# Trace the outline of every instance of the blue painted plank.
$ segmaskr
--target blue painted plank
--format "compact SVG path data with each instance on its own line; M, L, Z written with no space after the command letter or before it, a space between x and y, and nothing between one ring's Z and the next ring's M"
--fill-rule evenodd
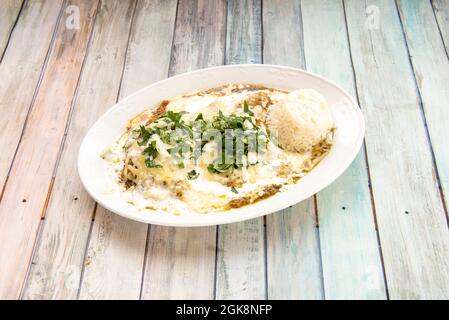
M335 182L317 195L319 226L324 285L326 299L386 299L386 294L381 261L370 194L366 159L365 159L363 147L357 158L347 171ZM327 77L344 87L352 96L356 97L355 83L353 75L345 22L344 10L342 2L330 0L302 0L302 6L305 46L305 57L307 69Z
M345 5L352 54L360 102L366 119L366 144L371 176L375 207L389 296L393 299L433 299L449 297L448 283L449 273L449 237L443 205L439 191L429 143L420 106L420 100L410 62L399 15L394 1L384 0L371 0L364 2L357 0L346 0Z

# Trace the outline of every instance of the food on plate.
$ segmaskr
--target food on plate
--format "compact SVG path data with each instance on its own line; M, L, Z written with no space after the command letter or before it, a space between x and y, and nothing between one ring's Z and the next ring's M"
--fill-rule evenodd
M107 161L107 168L116 190L130 203L143 210L167 211L176 214L193 211L203 213L226 210L245 206L283 191L308 173L327 155L331 148L335 127L331 111L324 97L313 89L306 89L289 92L257 85L241 84L231 84L205 90L200 90L162 101L158 106L146 110L129 121L125 131L114 144L102 153L102 158Z
M324 140L326 140L328 133L334 128L334 121L328 105L323 96L314 90L306 89L292 92L284 97L278 102L269 106L267 120L268 128L272 131L276 131L279 144L283 149L295 152L304 152L310 150Z

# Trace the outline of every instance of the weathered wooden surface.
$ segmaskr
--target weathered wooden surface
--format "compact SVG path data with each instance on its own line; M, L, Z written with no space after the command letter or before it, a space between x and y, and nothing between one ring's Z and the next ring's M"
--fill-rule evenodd
M77 154L82 140L88 129L94 122L107 108L115 103L122 75L122 68L110 68L111 65L123 66L135 2L131 0L115 0L102 2L96 19L91 42L77 94L64 145L46 215L45 225L33 259L27 286L24 292L24 298L31 299L72 299L77 298L86 248L94 211L96 205L84 189L78 176L77 169Z
M434 13L436 17L436 21L438 22L439 31L446 48L446 53L449 59L449 0L432 0L433 7L434 9Z
M357 0L345 1L345 3L351 48L360 102L366 121L366 143L370 168L374 200L389 294L391 299L430 298L448 298L447 281L449 273L449 238L443 205L436 179L429 142L427 138L420 105L420 101L399 18L394 2L385 0L368 2L379 8L381 22L378 28L366 28L364 19L365 5Z
M0 128L0 298L49 299L69 299L248 298L359 299L449 298L449 237L447 219L449 192L449 154L445 145L449 95L448 88L449 0L343 0L227 0L136 0L70 1L4 0L0 5ZM187 229L148 226L119 217L96 205L81 186L76 170L76 157L81 139L94 121L117 100L153 82L178 73L213 65L262 62L302 67L334 80L359 100L366 119L366 145L352 165L337 181L314 197L290 208L263 218L225 226ZM71 29L73 17L77 7L80 13L79 28Z
M58 155L59 147L63 139L66 122L70 112L73 96L76 89L98 2L94 1L69 1L69 4L77 5L80 10L80 20L79 29L68 29L65 23L60 23L45 72L41 83L13 163L8 181L4 190L0 206L0 298L17 298L19 294L26 275L42 214L45 209L48 191L51 191L51 179Z
M18 17L19 13L23 3L23 0L5 0L0 3L0 56L1 58L6 47L11 34Z
M438 27L436 21L432 19L433 15L431 3L415 0L409 1L398 1L398 7L400 12L404 30L407 40L409 53L413 68L422 103L433 152L435 157L436 167L440 184L446 201L446 208L449 207L449 149L444 138L447 133L447 125L440 119L449 119L449 65L442 40L438 33Z
M133 222L98 207L95 219L85 264L85 269L80 294L80 299L139 299L141 290L148 226L140 223ZM176 1L159 1L140 1L136 7L121 89L119 97L124 97L146 85L166 77L167 73L176 11ZM165 32L157 31L161 29Z
M22 132L29 108L32 103L35 92L52 38L61 8L62 0L51 3L31 0L27 2L21 13L14 31L0 65L0 76L5 80L0 82L0 113L4 116L0 118L0 158L0 187L3 187ZM23 39L28 39L24 43Z

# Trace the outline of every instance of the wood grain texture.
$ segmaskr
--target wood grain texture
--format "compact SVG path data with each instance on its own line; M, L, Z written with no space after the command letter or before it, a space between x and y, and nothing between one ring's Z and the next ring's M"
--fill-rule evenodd
M438 24L440 34L445 45L446 53L449 59L449 0L432 0L432 4L434 9L434 13Z
M177 0L138 0L128 51L126 58L126 66L121 87L121 96L124 97L150 84L158 81L167 77L170 61L171 51L176 14Z
M180 0L178 4L178 10L175 35L173 46L172 59L170 65L170 75L173 75L193 70L210 66L222 65L224 61L225 35L226 31L226 1L222 0L215 1L201 0Z
M267 216L267 264L268 286L268 299L322 299L324 295L323 291L320 267L319 244L318 234L316 224L313 199L309 199L291 207Z
M252 63L262 63L262 22L261 20L262 0L246 0L242 1L234 0L230 0L227 4L227 22L226 45L226 49L225 64Z
M0 207L0 298L17 298L24 282L42 213L45 207L47 198L47 191L50 187L53 171L57 160L59 148L63 138L66 125L80 73L98 2L94 1L68 1L80 8L80 29L67 29L65 23L59 24L55 42L49 60L48 65L33 107L13 164L10 177L6 185Z
M320 258L318 232L316 226L314 198L310 198L291 208L267 216L267 261L268 299L319 299L323 297L322 278L320 267ZM302 20L300 6L300 1L288 1L271 0L263 2L263 58L265 63L279 64L305 68L303 45ZM288 29L288 36L285 35Z
M86 247L95 205L94 200L88 195L79 179L77 168L77 155L82 140L87 131L94 122L107 108L115 103L119 88L129 35L132 14L135 7L135 0L109 0L102 2L96 19L91 42L82 75L64 146L56 173L56 177L48 207L44 226L36 252L33 258L27 284L23 295L24 299L75 299L78 292Z
M317 195L317 203L324 289L326 299L386 299L382 266L376 233L370 193L366 161L363 148L357 158L345 173L331 185ZM343 5L341 1L325 0L302 0L301 5L303 18L305 58L308 70L324 76L344 87L352 96L356 97Z
M79 298L84 300L99 299L138 299L139 297L142 275L147 229L147 225L121 217L98 206L94 223L90 242L85 263L84 275L81 287Z
M23 2L23 0L4 0L0 2L0 57L1 57L6 47L15 23L18 18L18 15Z
M82 188L76 169L76 154L86 130L117 99L171 74L223 63L257 63L261 61L302 67L330 78L343 86L354 96L358 93L367 124L366 140L375 208L390 299L449 299L449 238L444 200L448 207L449 191L448 151L443 138L447 136L444 121L449 118L448 65L449 0L341 0L271 0L219 1L180 1L177 11L177 0L103 0L96 15L97 2L82 0L64 1L26 0L16 23L22 1L2 0L0 4L0 55L5 52L0 65L0 188L7 180L0 204L0 299L23 297L27 299L99 299L214 298L298 298L309 299L386 298L372 211L365 157L363 151L344 175L316 196L316 206L313 198L267 217L267 270L265 275L263 218L220 227L185 229L150 226L126 220L98 206L94 223L91 218L96 204ZM68 30L65 23L69 14L65 10L72 3L81 9L81 30ZM379 8L379 29L366 29L367 9L371 4ZM172 55L170 59L176 11L178 15ZM263 38L259 17L263 6ZM316 229L316 211L320 225ZM46 211L45 220L39 218Z
M147 237L148 226L144 224L125 219L98 206L86 259L84 275L79 299L138 299L140 295ZM136 9L120 94L121 99L134 91L163 78L167 75L176 13L176 1L148 0L138 2Z
M397 10L394 2L384 0L361 2L357 0L345 1L349 34L360 102L366 118L366 141L375 205L389 294L391 299L425 299L448 298L448 283L449 239L443 205L439 193L429 145L420 108L420 103ZM381 20L378 29L365 27L367 5L378 6Z
M33 97L41 73L57 22L58 15L61 9L62 0L53 3L30 0L25 4L6 51L0 64L0 75L3 80L0 84L0 127L0 172L0 188L3 188L12 160L14 156Z
M147 299L209 299L214 297L214 285L216 234L216 227L188 228L178 228L155 226L151 226L142 294L142 298ZM191 0L179 2L172 56L170 67L170 75L204 67L223 64L224 59L225 32L226 16L226 1Z
M216 295L216 299L264 299L266 290L265 285L265 242L264 221L263 217L239 223L218 226ZM227 64L242 63L261 63L262 56L261 21L261 2L257 0L249 0L247 1L228 1L226 52L225 60Z
M446 208L449 208L449 150L445 136L447 136L447 119L449 119L449 62L446 55L444 45L438 33L438 27L433 16L432 8L430 3L414 0L408 1L399 1L398 5L408 45L409 52L421 97L427 123L427 127L434 152L436 164L439 175L439 179L446 202Z
M301 8L299 0L267 0L263 2L263 57L264 63L287 65L302 68L306 68L303 47L303 38Z
M216 227L186 228L158 227L153 225L150 229L148 244L148 253L144 279L142 297L144 299L213 299L214 277L215 247L216 238L215 231Z

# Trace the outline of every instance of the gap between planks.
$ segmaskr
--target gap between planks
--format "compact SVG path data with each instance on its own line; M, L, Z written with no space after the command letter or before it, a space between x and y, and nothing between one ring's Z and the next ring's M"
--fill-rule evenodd
M79 295L80 299L97 298L128 298L138 299L142 294L142 278L145 282L142 273L148 240L148 226L125 219L98 207L86 259L91 262L85 266L84 275ZM140 1L136 10L137 18L134 18L129 47L126 58L125 69L120 87L120 96L125 96L138 89L167 75L169 54L165 54L165 50L169 50L170 41L167 45L167 39L172 36L172 30L174 23L173 11L175 2L157 1ZM140 65L143 57L154 62ZM161 44L156 46L159 51L155 50L155 41ZM156 30L163 31L163 35L157 34ZM99 275L106 264L108 268ZM153 65L161 66L156 71ZM151 68L145 71L142 67ZM106 281L112 277L114 281ZM128 250L122 250L125 245ZM124 274L120 269L126 269Z
M11 13L13 18L9 22L7 26L0 26L0 32L3 32L4 29L6 29L6 34L2 35L0 33L0 40L4 39L4 41L0 42L0 65L2 61L4 54L6 51L10 40L19 19L24 6L26 0L20 0L20 2L17 0L3 0L2 5L6 5L8 9L1 8L0 14L4 13L8 14L11 11L8 10L13 10ZM0 17L0 24L3 23L3 20L7 20L7 17Z
M3 196L9 177L11 169L16 157L17 151L22 140L24 132L28 122L29 116L35 103L36 97L39 91L41 83L45 73L53 46L55 41L60 22L63 12L64 4L66 0L62 0L60 9L55 22L55 26L52 30L49 44L42 64L40 69L39 76L31 96L31 101L28 103L24 102L24 105L29 105L26 109L26 113L23 118L24 118L21 124L21 128L17 138L6 137L5 139L18 139L14 146L12 151L4 150L5 153L12 152L11 160L5 164L7 165L7 169L3 177L3 172L0 176L0 182L2 189L0 196L0 201L2 200ZM25 6L30 6L30 0L23 1ZM3 53L2 59L7 52L6 49ZM8 41L9 46L10 41Z
M114 73L107 66L111 65L124 66L125 60L125 47L129 40L131 21L131 17L135 9L135 1L101 1L93 26L91 37L86 55L86 60L81 73L81 83L76 93L72 114L69 120L64 143L61 147L62 152L56 173L55 188L51 195L50 205L46 219L47 223L43 235L43 240L34 257L36 263L29 278L25 298L29 299L44 298L73 299L79 295L80 283L83 277L83 265L95 214L96 203L87 195L76 173L76 161L71 155L76 152L87 129L106 108L117 100L118 83L121 79L123 68L118 67ZM97 77L104 78L103 82L96 81ZM92 112L88 109L92 106L96 109ZM117 91L111 88L117 84ZM129 32L119 33L125 29Z
M415 298L434 298L444 296L444 283L441 281L447 271L444 261L447 247L446 221L440 214L444 211L436 184L433 165L421 113L412 67L407 59L408 55L399 20L394 3L379 0L369 2L379 7L382 13L382 28L371 30L363 29L365 4L355 1L346 1L349 34L356 75L363 79L363 83L373 82L378 85L367 87L358 82L359 96L367 122L367 151L370 156L374 199L376 203L377 218L390 298L394 299ZM415 132L414 136L400 134L403 132ZM389 139L392 135L400 137L400 141ZM408 212L408 208L414 208L413 214L405 216ZM392 157L395 161L385 162L386 157ZM400 147L393 145L397 141Z
M437 158L435 154L435 150L430 131L434 125L437 126L435 116L430 125L428 119L426 119L432 117L426 114L425 102L423 96L427 92L422 92L425 90L418 80L418 76L419 76L417 67L413 60L413 55L410 48L409 41L412 41L407 36L404 24L404 14L401 15L401 9L397 2L400 0L395 0L395 2L398 18L400 22L403 38L407 51L410 65L413 71L413 77L416 89L416 92L418 96L422 119L424 126L434 168L439 191L443 207L447 225L449 226L449 218L445 193L443 182L440 173L449 169L445 164L449 164L449 159L441 159L441 166L438 165ZM438 31L441 32L439 28L438 21L431 3L429 2ZM440 37L443 48L446 50L443 37L440 32ZM433 134L434 139L439 135ZM436 108L432 105L427 108ZM432 53L438 51L437 47ZM415 0L409 0L409 4ZM443 156L440 158L444 158L444 154ZM446 147L445 145L442 149Z
M3 273L7 278L10 271L15 270L14 276L10 274L8 280L3 279L0 295L4 297L19 297L26 276L41 220L41 210L45 204L47 193L38 194L34 191L41 189L47 190L51 183L52 171L57 159L58 148L53 147L62 141L65 122L70 112L73 97L70 91L75 90L83 61L85 57L85 52L98 2L84 3L69 1L80 7L82 14L87 15L82 17L79 31L63 29L58 19L57 36L52 45L50 57L47 63L47 67L32 108L29 114L29 121L23 132L23 138L17 148L16 156L11 167L11 176L6 186L0 206L3 210L0 217L0 226L3 230L2 235L6 237L12 235L5 228L13 229L17 232L10 239L8 249L2 250L1 256L7 260L2 262ZM45 132L44 139L48 139L48 143L41 146L36 146L29 140L23 139L32 139L33 133L38 134ZM59 104L58 112L53 114L46 106L47 102L54 107ZM26 174L27 169L36 172L36 179ZM51 130L41 128L47 120ZM65 87L61 90L56 90L59 84ZM14 208L15 215L7 215ZM58 117L63 121L58 123ZM19 207L16 202L22 202Z

